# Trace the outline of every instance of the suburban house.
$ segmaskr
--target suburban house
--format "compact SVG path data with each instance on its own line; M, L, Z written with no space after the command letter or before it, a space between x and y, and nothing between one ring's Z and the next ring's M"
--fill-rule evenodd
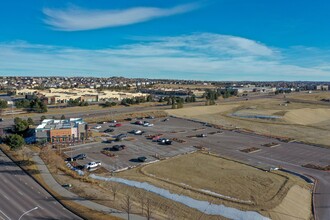
M35 129L35 136L37 142L73 142L87 139L88 125L82 118L71 118L69 119L60 120L52 119L47 119L43 120L41 124Z

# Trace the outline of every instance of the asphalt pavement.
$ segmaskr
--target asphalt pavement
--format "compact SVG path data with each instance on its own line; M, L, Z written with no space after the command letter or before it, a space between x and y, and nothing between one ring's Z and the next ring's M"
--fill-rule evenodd
M54 219L65 220L79 220L80 218L65 208L57 201L45 190L12 161L0 150L0 220L16 220L20 218L23 220L30 219L39 220L45 219L50 220Z

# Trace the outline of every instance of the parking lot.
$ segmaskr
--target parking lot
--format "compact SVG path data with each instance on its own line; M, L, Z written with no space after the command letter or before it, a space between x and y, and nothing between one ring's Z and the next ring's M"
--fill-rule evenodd
M142 163L137 161L137 158L143 156L147 157L147 162L155 161L159 158L171 157L182 154L195 151L199 148L204 147L215 153L247 162L254 165L261 165L257 158L267 158L274 166L279 161L300 166L309 163L324 166L330 164L330 155L328 149L321 148L299 143L287 143L279 141L275 139L253 134L249 134L232 131L225 131L204 125L204 124L183 119L170 117L168 121L164 121L164 118L148 119L142 119L142 121L147 121L155 125L151 127L145 127L141 125L132 124L137 120L120 122L122 126L113 128L115 130L109 133L103 133L104 130L109 129L110 123L100 124L90 124L92 130L102 133L103 142L97 142L75 146L72 151L66 151L68 157L83 153L87 154L87 158L83 161L77 161L82 165L92 161L100 161L103 167L110 171L118 170L137 165ZM146 138L147 135L155 135L162 134L161 137L167 138L173 140L171 145L164 145ZM110 148L116 145L126 145L125 149L118 151L110 151L116 156L110 157L105 155L100 152L105 148ZM115 137L120 134L125 134L128 136L121 141L110 143L103 143L110 138ZM239 151L251 147L261 148L258 152L246 153ZM140 130L144 132L141 136L128 133L133 130ZM273 142L280 143L275 147L266 147L262 145ZM202 134L206 135L206 137L196 137ZM96 126L102 126L98 129L92 129Z
M168 121L164 121L164 117L160 119L143 119L143 121L148 121L155 125L151 127L145 127L141 125L132 124L137 120L123 122L119 123L123 126L117 127L112 127L113 123L95 124L90 124L91 130L102 133L103 142L97 142L75 146L72 151L66 151L68 158L84 152L88 157L83 161L76 161L82 165L92 161L100 161L103 167L110 171L114 171L141 164L136 158L144 156L148 158L146 162L156 161L159 158L173 157L174 156L198 150L188 141L184 143L179 143L180 140L187 140L186 136L194 133L198 133L195 128L187 127L177 119L172 118ZM172 141L172 145L165 145L155 141L146 138L147 135L155 135L159 133L161 138L165 138L177 140L178 141ZM111 148L115 145L125 145L125 149L118 151L112 151L110 152L116 155L113 157L102 154L101 151L105 148ZM106 143L106 140L114 138L121 134L125 134L128 136L120 141L113 141L113 143ZM137 135L130 133L133 130L140 130L144 132L142 135ZM217 130L213 128L204 127L200 125L200 127L205 130ZM103 133L106 129L113 128L114 132ZM95 126L102 126L96 130Z

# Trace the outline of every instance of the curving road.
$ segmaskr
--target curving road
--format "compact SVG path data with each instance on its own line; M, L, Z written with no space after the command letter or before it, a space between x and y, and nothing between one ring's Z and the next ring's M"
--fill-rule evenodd
M47 192L29 176L19 167L13 162L0 150L0 220L18 220L22 214L36 207L39 207L21 217L21 220L46 220L56 219L65 220L82 219L65 208L59 203Z

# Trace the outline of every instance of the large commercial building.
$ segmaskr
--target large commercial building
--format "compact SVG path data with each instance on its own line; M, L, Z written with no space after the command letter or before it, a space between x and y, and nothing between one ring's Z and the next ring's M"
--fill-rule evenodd
M108 101L112 101L116 100L120 101L126 98L145 97L149 94L142 93L124 92L119 92L107 90L99 91L95 89L81 89L75 88L73 89L51 89L43 90L27 89L15 90L15 94L18 96L24 96L28 98L28 96L33 96L31 97L37 96L47 104L52 104L67 103L70 99L75 100L90 102Z
M35 136L37 142L73 142L82 140L86 140L88 136L88 124L80 118L69 118L71 119L59 120L51 119L47 119L43 120L41 124L35 129Z

